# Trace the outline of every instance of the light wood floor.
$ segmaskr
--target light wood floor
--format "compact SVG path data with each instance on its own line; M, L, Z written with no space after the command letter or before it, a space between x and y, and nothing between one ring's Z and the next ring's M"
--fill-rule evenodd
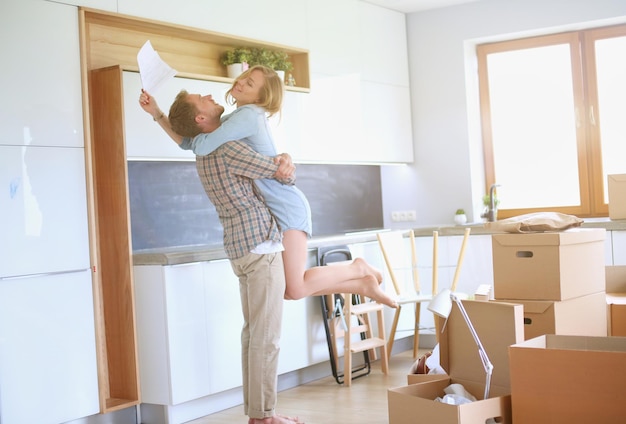
M342 423L375 424L388 424L387 388L402 386L407 384L407 375L414 362L411 350L392 355L389 361L389 375L382 375L379 361L372 362L372 370L369 375L353 380L351 388L338 384L332 376L311 382L294 388L279 392L277 412L284 415L297 416L307 424L337 424ZM243 424L247 422L247 417L243 415L243 408L239 406L189 422L189 424L229 424L234 423ZM420 355L425 352L420 351Z

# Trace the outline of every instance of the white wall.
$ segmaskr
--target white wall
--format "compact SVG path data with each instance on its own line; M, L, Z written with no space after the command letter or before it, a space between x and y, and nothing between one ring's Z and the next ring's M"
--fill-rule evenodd
M407 166L384 166L382 170L384 215L388 220L392 210L417 210L417 225L452 223L454 211L462 207L469 213L473 211L469 218L478 221L482 206L481 199L484 192L481 141L476 112L477 102L475 98L468 101L466 89L476 90L475 77L471 45L478 40L503 38L510 34L524 35L540 32L556 32L592 25L626 22L626 0L485 0L467 4L407 15L407 28L415 162ZM386 227L398 225L388 221Z

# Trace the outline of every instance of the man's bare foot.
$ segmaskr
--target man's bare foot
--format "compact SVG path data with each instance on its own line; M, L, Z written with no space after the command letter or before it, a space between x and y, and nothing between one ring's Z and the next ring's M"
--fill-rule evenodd
M304 424L304 422L300 421L298 417L291 417L279 414L262 419L249 418L248 424Z
M368 297L377 302L383 304L392 308L397 308L398 306L397 302L383 291L373 275L370 275L364 278L365 289L363 294Z
M379 284L383 281L383 276L381 272L376 268L372 266L366 261L362 258L355 258L353 262L354 265L359 267L361 271L363 276L369 275L373 275L376 279Z

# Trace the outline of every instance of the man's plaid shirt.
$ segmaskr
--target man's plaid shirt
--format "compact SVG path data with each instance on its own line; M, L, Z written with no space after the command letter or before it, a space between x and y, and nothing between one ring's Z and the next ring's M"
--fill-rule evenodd
M224 246L227 256L231 259L237 259L251 252L255 247L268 240L281 241L282 237L276 221L264 203L252 179L271 178L278 168L272 159L257 153L244 143L239 141L232 141L222 145L209 155L196 157L196 168L203 186L210 200L216 208L224 230Z

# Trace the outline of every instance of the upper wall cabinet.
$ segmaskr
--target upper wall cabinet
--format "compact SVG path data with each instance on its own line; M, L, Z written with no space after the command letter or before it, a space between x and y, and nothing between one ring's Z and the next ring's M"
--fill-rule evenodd
M3 41L0 45L0 55L4 57L0 82L0 145L12 145L82 147L84 143L81 98L78 26L75 8L54 3L28 0L30 1L2 1L0 17L0 25ZM64 31L40 31L50 26L51 21ZM36 93L36 95L25 95L25 93Z
M409 87L408 51L407 47L406 16L401 13L360 1L358 10L359 22L360 45L359 54L361 79L369 81Z
M288 54L294 68L292 72L297 85L286 90L308 92L310 88L308 51L277 44L265 43L255 40L237 37L190 27L82 8L80 20L86 43L84 62L87 70L99 69L111 66L119 66L124 70L138 71L137 54L148 39L162 59L177 71L177 76L196 79L230 83L233 79L227 78L226 69L220 62L221 55L226 51L236 46L264 47L284 51Z
M357 0L307 0L307 22L311 60L311 71L313 75L322 77L331 76L356 74L359 70L359 38L358 9Z
M360 1L359 6L360 52L360 62L361 90L360 94L362 121L360 142L369 156L377 159L379 163L409 163L414 161L411 109L405 15Z
M119 13L136 16L234 35L241 37L275 43L281 43L288 42L290 46L307 47L307 27L306 23L307 9L306 1L280 0L256 0L252 1L214 0L187 0L180 2L169 0L152 0L148 1L126 0L117 0Z

